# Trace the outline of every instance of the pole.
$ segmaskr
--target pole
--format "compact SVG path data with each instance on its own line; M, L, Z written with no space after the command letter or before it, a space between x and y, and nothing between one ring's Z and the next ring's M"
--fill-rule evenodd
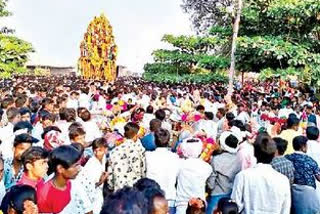
M229 78L228 95L231 97L233 90L233 83L235 71L235 61L236 61L235 57L237 42L239 27L241 15L243 3L243 0L238 0L238 5L236 17L233 27L233 38L232 43L231 60L231 64L229 72Z

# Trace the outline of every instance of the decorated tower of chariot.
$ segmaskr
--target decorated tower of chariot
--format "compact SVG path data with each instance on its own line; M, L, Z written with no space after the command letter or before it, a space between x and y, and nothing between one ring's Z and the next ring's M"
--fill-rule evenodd
M80 57L78 63L78 68L83 78L88 79L96 79L109 81L113 81L116 77L116 72L117 64L116 66L117 54L118 51L113 34L113 30L108 20L104 14L100 16L94 18L89 25L80 46Z

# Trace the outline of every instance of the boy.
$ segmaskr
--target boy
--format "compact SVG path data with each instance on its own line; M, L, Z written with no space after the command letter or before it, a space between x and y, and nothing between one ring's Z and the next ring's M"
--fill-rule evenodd
M70 145L66 146L61 146L53 150L49 157L49 161L50 169L54 172L53 176L44 182L38 184L37 189L37 201L40 214L41 213L59 213L65 209L72 199L71 195L71 191L72 187L71 180L76 178L80 170L80 165L79 161L82 155L82 153L74 147Z
M16 135L14 142L13 155L13 159L11 158L5 159L4 164L4 179L5 187L7 190L14 185L21 179L24 169L22 161L22 154L32 146L32 144L38 142L38 140L32 137L28 134L21 134L17 136Z
M32 147L30 148L24 152L21 158L23 163L24 170L25 170L23 175L21 179L19 180L17 184L28 185L34 188L35 188L38 183L42 181L42 180L46 174L48 169L48 152L43 149L44 148L38 147Z
M41 139L41 136L45 128L53 125L55 121L55 115L52 114L45 111L41 111L43 112L39 113L40 120L34 127L32 134L32 136L38 139Z
M92 204L95 204L95 209L93 210L95 214L101 213L99 212L103 204L103 200L102 185L105 181L107 177L107 173L105 172L106 158L106 154L108 153L107 140L104 138L98 138L92 142L92 147L94 155L86 164L81 171L80 175L76 179L84 189L88 198Z
M31 111L28 109L30 108L24 107L20 108L19 110L21 117L21 121L27 122L31 123Z
M128 122L124 128L125 130L124 136L126 137L125 142L111 151L108 169L109 176L108 183L108 188L111 190L116 191L126 186L133 186L133 184L141 178L145 176L145 150L142 145L140 141L137 141L137 135L139 130L139 126L136 123Z
M83 128L79 127L75 128L74 128L69 131L69 136L71 144L72 143L79 143L83 145L84 147L88 146L85 144L87 144L85 140L86 134L86 133Z
M9 108L6 112L7 117L8 121L8 124L4 127L0 129L0 139L2 143L0 147L1 149L2 155L6 158L12 156L12 149L11 151L12 146L15 136L13 132L14 125L18 123L20 121L21 117L18 109L14 108Z

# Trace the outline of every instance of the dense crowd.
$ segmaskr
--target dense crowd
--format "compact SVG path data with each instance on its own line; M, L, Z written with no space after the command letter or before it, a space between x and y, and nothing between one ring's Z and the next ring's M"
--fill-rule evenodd
M3 213L18 214L56 213L73 214L213 214L287 214L291 213L304 214L320 213L320 145L319 140L320 106L314 89L277 79L261 82L251 80L243 83L237 82L230 96L224 83L174 85L150 83L138 78L128 77L109 82L94 80L86 80L73 76L40 77L21 76L0 81L1 110L0 147L1 154L0 165L0 208Z

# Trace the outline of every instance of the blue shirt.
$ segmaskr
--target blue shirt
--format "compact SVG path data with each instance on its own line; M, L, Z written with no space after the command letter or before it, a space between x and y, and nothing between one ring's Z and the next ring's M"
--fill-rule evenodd
M153 133L151 133L147 135L141 139L141 142L143 146L146 150L147 151L154 151L156 148L155 142L155 138Z
M320 175L320 170L317 163L312 158L305 154L300 152L295 152L295 153L288 155L284 156L293 163L295 169L294 176L294 184L303 185L307 185L312 187L316 189L316 185L315 178L316 175Z
M13 166L13 160L11 159L5 159L4 162L4 181L5 189L7 190L11 188L12 186L16 185L16 184L21 178L23 174L24 170L23 164L21 167L18 172L16 176L14 175Z

